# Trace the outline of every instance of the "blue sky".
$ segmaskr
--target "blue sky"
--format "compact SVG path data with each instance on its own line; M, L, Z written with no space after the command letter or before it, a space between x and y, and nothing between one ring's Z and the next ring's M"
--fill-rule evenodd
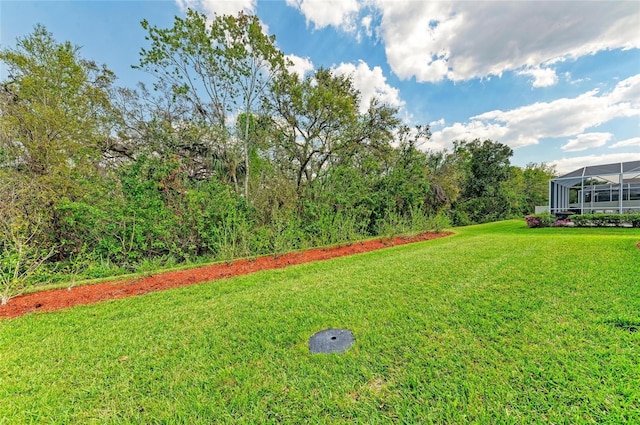
M142 18L159 27L171 27L175 15L183 15L188 6L210 15L243 11L258 15L268 32L276 35L278 47L293 60L300 74L321 66L352 75L366 103L372 95L398 107L407 124L430 124L434 135L422 148L436 150L451 148L453 140L492 139L514 148L513 164L523 166L530 162L554 164L561 173L586 165L640 159L640 2L555 1L551 2L499 1L297 0L272 0L56 1L0 0L0 46L13 48L16 38L30 34L35 24L42 22L58 41L69 41L81 47L80 55L106 65L116 73L119 85L132 86L139 81L151 82L149 76L130 67L138 62L139 50L146 45L140 22Z

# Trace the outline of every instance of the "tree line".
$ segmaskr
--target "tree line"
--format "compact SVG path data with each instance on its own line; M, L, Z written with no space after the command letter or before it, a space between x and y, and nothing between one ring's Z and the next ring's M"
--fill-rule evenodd
M79 273L85 277L201 259L224 259L270 253L391 234L415 232L503 219L532 213L534 205L546 203L548 180L555 172L544 164L531 164L524 168L510 166L511 148L493 140L455 141L452 151L428 151L429 126L408 127L400 120L397 109L374 98L362 113L361 96L352 79L322 67L303 77L290 71L290 64L254 15L217 16L211 22L201 13L189 10L184 18L176 17L171 28L159 28L143 21L147 41L134 68L153 76L153 86L117 87L113 71L81 56L80 49L69 42L59 42L40 24L30 34L17 40L16 47L0 51L7 73L0 90L0 237L2 277L7 282L29 275L32 280L50 280L60 274Z

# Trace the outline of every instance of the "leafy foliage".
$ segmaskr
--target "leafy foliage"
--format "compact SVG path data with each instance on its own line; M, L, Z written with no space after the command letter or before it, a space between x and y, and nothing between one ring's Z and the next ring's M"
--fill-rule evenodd
M207 128L210 133L206 136L211 144L210 148L224 158L239 156L244 167L240 176L236 166L227 169L237 191L239 191L239 179L243 178L243 195L249 200L250 158L251 144L249 119L245 119L243 125L229 124L233 117L250 116L266 97L266 90L273 76L283 70L285 63L283 54L275 46L275 38L265 34L257 17L240 13L237 17L226 15L217 16L209 23L205 15L193 10L188 10L185 18L176 17L172 28L162 29L151 25L144 19L142 26L148 33L147 40L151 42L150 48L141 50L139 68L155 74L159 81L158 87L169 87L174 99L181 98L193 108L188 120L192 123Z
M461 211L456 224L466 224L500 220L510 217L510 207L507 195L502 188L503 184L510 179L510 164L509 159L513 153L512 149L500 143L489 140L481 141L477 139L471 142L459 141L455 143L455 150L465 175L461 197L456 205L456 209Z
M528 228L551 227L556 223L556 219L554 215L547 213L536 214L528 215L525 217Z
M596 227L605 227L610 226L619 227L625 225L630 225L633 227L640 227L640 213L626 214L605 214L600 213L596 214L579 214L571 216L571 220L576 226L585 227L595 226Z
M92 62L77 57L78 49L69 43L57 43L44 27L38 25L30 36L18 39L16 49L0 50L0 59L8 68L8 79L2 83L0 126L0 145L11 160L4 165L33 176L47 176L61 179L68 178L74 171L83 172L85 164L92 164L99 156L100 142L104 136L106 112L109 108L108 88L115 77L111 71Z
M0 304L6 304L11 297L19 294L32 283L31 279L43 263L53 255L55 247L43 240L42 229L46 223L46 217L40 209L38 196L41 191L33 182L22 180L14 174L0 171L0 226Z
M154 75L153 91L140 83L137 88L112 87L115 76L107 68L82 58L77 47L56 41L42 26L0 55L10 74L0 94L0 176L8 182L28 182L30 189L19 192L15 209L25 223L30 257L44 272L24 278L27 284L55 278L56 269L77 279L183 262L223 260L357 240L374 236L421 232L456 225L484 222L532 213L535 205L546 203L547 180L554 172L544 164L530 164L524 170L510 165L511 148L493 140L456 141L454 151L430 152L428 148L429 126L404 126L397 109L374 98L365 106L352 78L322 67L302 78L287 69L287 61L255 15L218 16L209 22L203 14L190 10L166 29L142 21L147 37L136 68Z
M302 194L307 186L311 186L315 180L324 176L329 168L354 141L352 138L357 121L358 92L353 86L353 82L347 77L334 75L330 70L321 68L300 82L296 74L283 74L274 84L273 108L277 117L274 121L274 130L277 131L274 148L280 157L289 158L298 194Z

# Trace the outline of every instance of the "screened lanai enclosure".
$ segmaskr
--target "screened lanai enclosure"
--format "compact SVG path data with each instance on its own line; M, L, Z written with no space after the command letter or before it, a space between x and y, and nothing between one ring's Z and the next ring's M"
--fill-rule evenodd
M549 213L557 215L562 215L572 213L582 214L595 213L627 213L640 212L640 161L618 163L592 166L586 166L549 181Z

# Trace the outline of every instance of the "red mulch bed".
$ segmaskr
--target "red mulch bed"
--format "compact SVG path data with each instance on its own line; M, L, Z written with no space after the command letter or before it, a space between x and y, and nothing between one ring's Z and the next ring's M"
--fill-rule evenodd
M184 270L162 273L131 279L78 286L67 289L58 289L36 292L19 296L12 299L5 305L0 305L0 318L12 318L33 312L48 312L79 305L139 295L151 292L211 281L265 270L281 268L292 265L328 259L370 251L403 244L429 240L451 235L451 231L439 233L427 233L408 238L400 237L367 241L334 247L313 249L276 256L266 256L253 259L247 259Z

